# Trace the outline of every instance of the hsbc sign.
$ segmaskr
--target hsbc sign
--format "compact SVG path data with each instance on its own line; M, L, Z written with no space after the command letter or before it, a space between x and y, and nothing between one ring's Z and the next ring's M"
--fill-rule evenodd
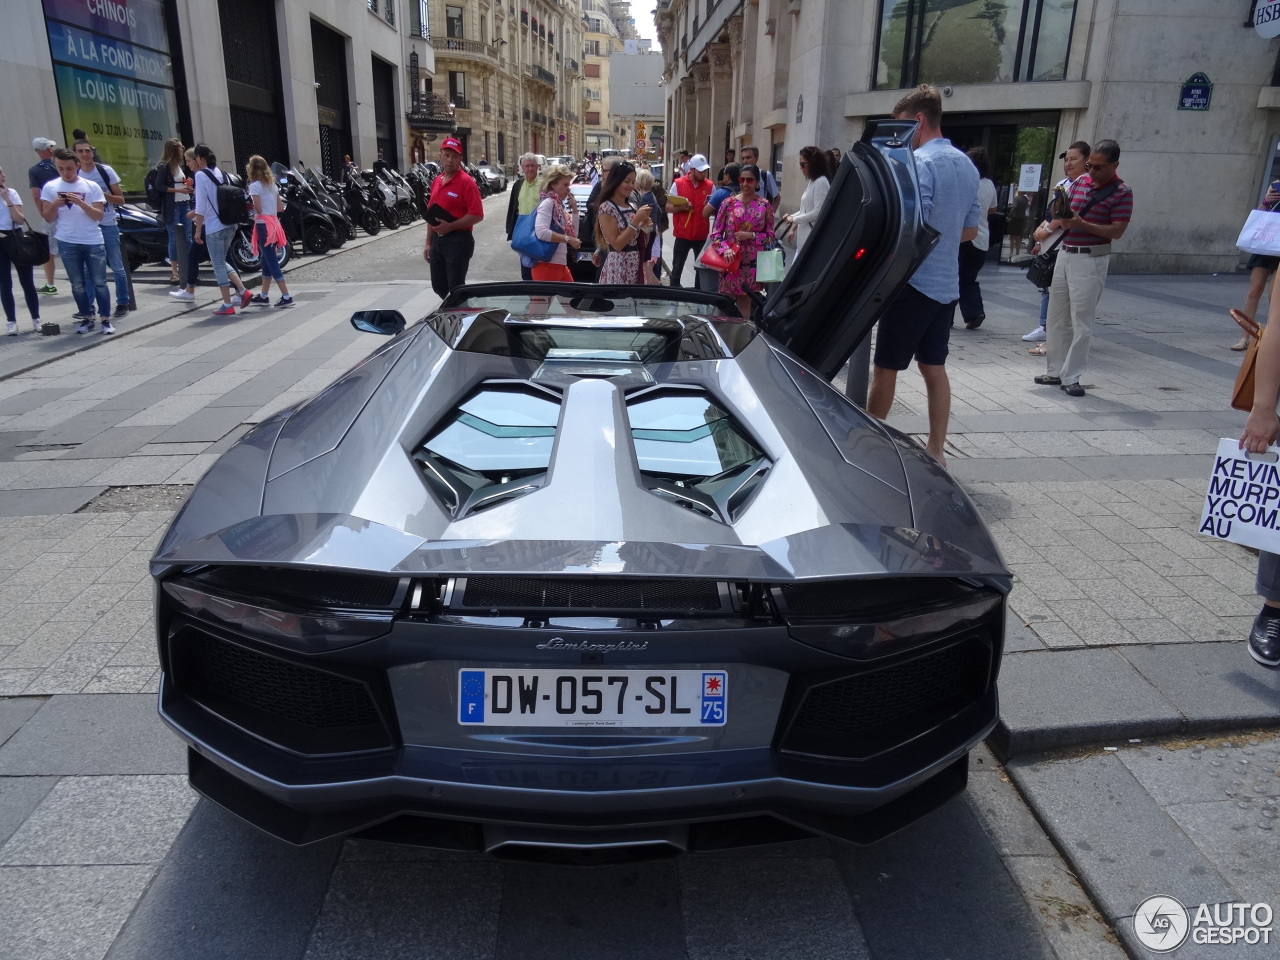
M1255 9L1254 19L1256 32L1263 38L1270 39L1280 36L1280 0L1259 0Z

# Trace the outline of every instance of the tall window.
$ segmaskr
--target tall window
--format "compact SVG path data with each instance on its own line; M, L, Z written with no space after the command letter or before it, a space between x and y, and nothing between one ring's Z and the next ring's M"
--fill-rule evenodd
M1077 0L916 0L882 0L875 85L879 89L909 88L921 83L979 83L1063 80Z
M428 8L428 0L410 0L409 4L411 12L411 35L430 39Z
M446 6L446 34L448 38L455 38L460 39L464 37L463 26L463 12L461 7L453 6Z
M465 74L460 71L449 71L448 76L450 101L454 103L458 108L467 109Z

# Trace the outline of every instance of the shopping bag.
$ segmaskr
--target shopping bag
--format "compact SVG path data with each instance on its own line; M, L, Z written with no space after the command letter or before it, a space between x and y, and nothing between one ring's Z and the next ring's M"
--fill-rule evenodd
M1262 454L1247 453L1240 449L1238 439L1220 439L1198 529L1198 533L1280 555L1280 447L1272 445Z
M783 250L776 248L763 250L757 255L756 266L756 281L762 283L769 283L781 281L785 273Z
M1280 256L1280 213L1263 210L1252 210L1236 242L1237 247L1246 253Z
M537 262L549 262L554 255L558 245L538 238L534 232L536 217L536 211L517 217L512 234L511 246L513 250L524 255Z

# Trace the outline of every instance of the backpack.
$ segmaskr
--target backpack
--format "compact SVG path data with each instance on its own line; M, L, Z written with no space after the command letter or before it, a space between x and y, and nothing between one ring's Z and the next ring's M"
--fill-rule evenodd
M220 183L210 170L206 168L202 171L216 184L215 207L219 220L226 226L250 225L254 222L249 210L249 201L246 193L242 188L230 183Z
M147 202L155 209L160 209L163 199L159 184L160 164L149 170L144 179L144 190Z

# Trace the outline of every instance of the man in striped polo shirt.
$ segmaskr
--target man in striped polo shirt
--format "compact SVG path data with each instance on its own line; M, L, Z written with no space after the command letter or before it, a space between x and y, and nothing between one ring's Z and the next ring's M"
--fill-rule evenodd
M1052 283L1047 318L1047 374L1034 377L1036 384L1060 386L1069 396L1078 397L1086 395L1080 381L1087 361L1098 302L1106 282L1112 242L1123 235L1131 218L1133 198L1131 189L1116 174L1121 149L1114 140L1104 139L1094 146L1085 167L1086 172L1070 186L1069 197L1072 215L1051 223L1051 229L1065 229Z

